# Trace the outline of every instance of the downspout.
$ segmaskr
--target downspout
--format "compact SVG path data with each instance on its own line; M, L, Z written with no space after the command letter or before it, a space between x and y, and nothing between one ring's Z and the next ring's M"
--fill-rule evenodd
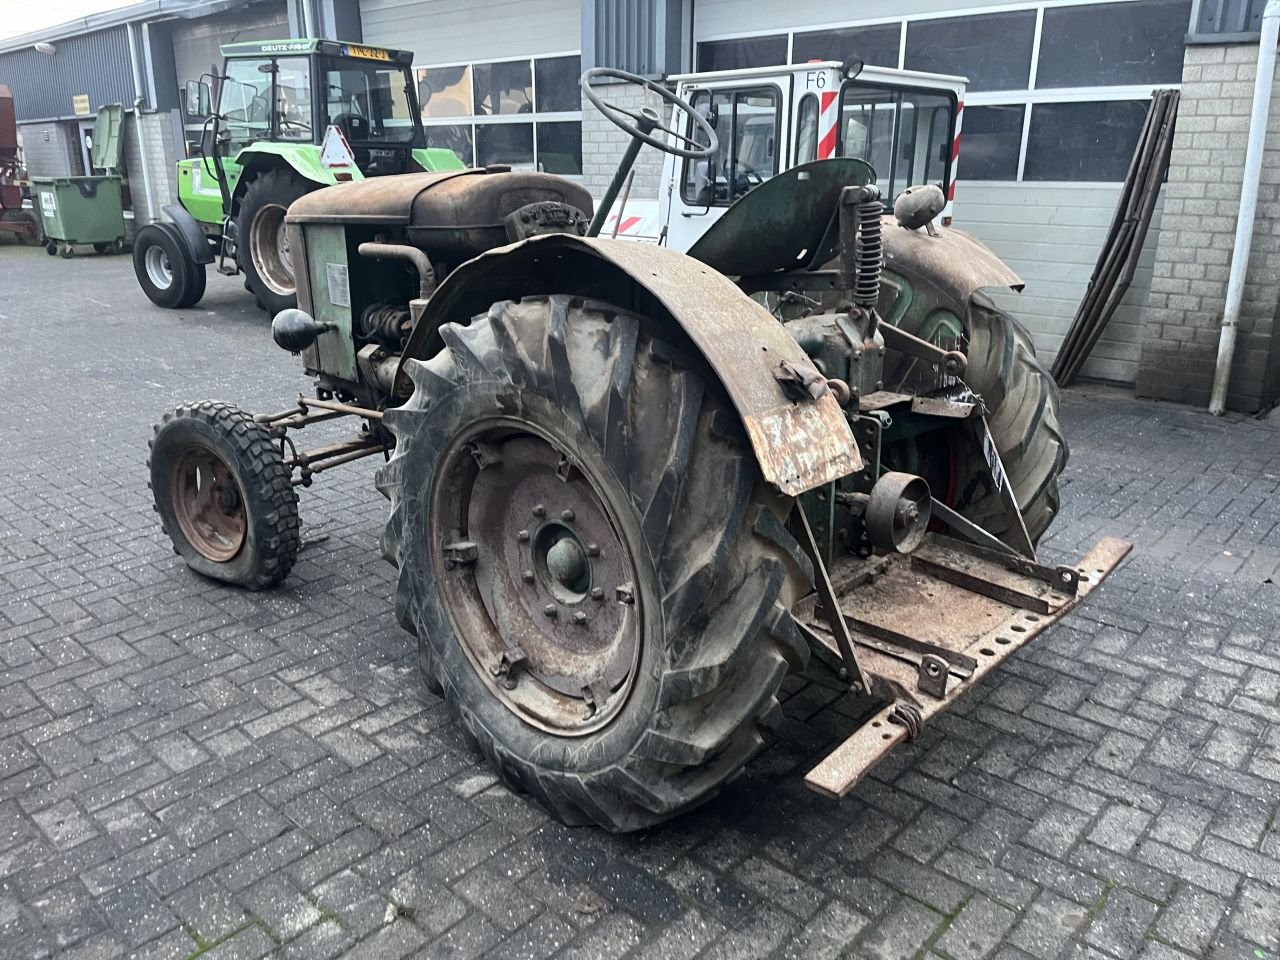
M157 218L155 214L156 208L150 173L141 107L146 102L144 82L135 44L135 33L132 22L126 24L130 59L136 96L133 106L137 128L140 161L147 212L147 223L154 222ZM1272 0L1279 4L1280 0Z
M1215 416L1224 413L1237 335L1237 330L1250 256L1257 206L1257 200L1280 32L1280 0L1268 0L1262 18L1253 98L1235 238L1209 410Z

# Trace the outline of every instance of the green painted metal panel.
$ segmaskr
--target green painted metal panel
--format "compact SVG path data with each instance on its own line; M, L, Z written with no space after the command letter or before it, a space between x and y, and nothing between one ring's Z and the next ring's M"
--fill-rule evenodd
M181 159L177 165L180 203L197 221L212 225L220 225L222 221L222 204L220 191L217 184L216 169L211 162L207 162L200 158ZM234 193L243 168L232 159L223 159L223 169L227 179L229 192Z
M452 150L441 148L413 148L412 153L413 160L426 172L438 172L443 171L465 169L466 165L462 162Z
M311 282L313 314L317 321L334 323L337 329L322 333L316 343L320 371L350 381L357 380L357 374L352 327L351 302L347 239L344 227L326 224L305 224L303 228L308 269Z
M122 134L124 111L122 104L106 104L98 111L93 130L91 161L95 170L107 170L117 173L121 164Z

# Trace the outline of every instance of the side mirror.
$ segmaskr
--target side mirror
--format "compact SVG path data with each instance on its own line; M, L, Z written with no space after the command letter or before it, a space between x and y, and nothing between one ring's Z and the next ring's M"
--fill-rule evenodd
M203 120L212 114L210 85L201 80L187 80L185 86L185 109L189 118Z

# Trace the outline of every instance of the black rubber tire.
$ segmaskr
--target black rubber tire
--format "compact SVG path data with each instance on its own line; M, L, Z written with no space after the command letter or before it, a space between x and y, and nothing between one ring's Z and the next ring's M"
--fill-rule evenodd
M96 253L100 255L105 254L109 248L110 244L106 243L94 243L93 248Z
M271 587L285 578L295 562L300 545L298 499L277 442L247 413L230 404L213 400L183 406L168 414L154 427L148 462L150 488L164 529L172 541L175 550L193 570L212 579L257 591ZM200 553L183 534L168 493L170 472L182 452L193 445L214 451L228 466L238 486L247 517L245 540L238 553L228 561L214 562Z
M147 225L138 231L133 244L132 259L136 278L143 291L152 302L167 309L183 309L194 305L204 293L204 265L195 263L190 257L176 229L170 224L161 222ZM161 248L168 260L172 279L166 288L153 282L146 268L147 252L155 247Z
M277 167L262 172L250 181L241 199L236 220L238 242L237 262L244 275L246 286L261 307L272 316L282 310L297 307L296 291L285 294L274 291L259 274L253 262L250 245L253 241L250 227L257 213L265 206L278 203L286 208L295 200L317 188L317 184L302 177L288 167Z
M1060 509L1058 478L1067 464L1069 449L1058 420L1059 391L1055 381L1037 357L1031 336L1020 323L981 293L974 294L967 310L957 309L966 326L968 363L964 380L986 405L989 428L1033 543L1039 541ZM981 450L973 442L961 441L953 431L947 441L955 472L952 505L967 518L1014 546L1013 524L992 484ZM906 327L909 332L927 336L927 332ZM886 368L894 362L891 354L886 360Z
M384 422L398 439L394 456L379 472L378 485L393 506L383 540L384 556L399 568L395 607L401 623L418 637L420 668L429 687L441 693L462 729L509 785L530 793L557 818L571 825L592 822L614 832L651 826L705 801L736 775L762 744L761 728L778 710L777 692L788 669L804 669L809 652L788 610L811 589L812 569L783 525L792 503L767 491L737 419L719 387L651 334L645 319L605 304L558 295L500 302L465 326L450 323L440 330L446 347L430 361L405 364L416 388L406 405L387 412ZM608 500L625 505L619 523L637 565L637 595L647 611L640 660L627 701L605 727L577 737L559 736L533 727L491 693L464 650L439 589L426 511L444 449L467 425L501 410L572 440L573 455L608 482Z
M47 240L44 245L46 253L50 256L56 256L58 252L58 246L57 241Z

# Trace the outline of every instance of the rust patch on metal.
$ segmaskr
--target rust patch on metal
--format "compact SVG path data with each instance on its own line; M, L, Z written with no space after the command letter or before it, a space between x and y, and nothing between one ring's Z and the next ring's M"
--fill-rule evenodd
M1079 596L1043 594L1051 606L1049 613L1040 613L940 580L903 557L889 567L883 576L840 601L851 619L873 621L877 612L895 611L898 630L909 630L916 640L971 656L977 665L966 678L953 664L942 684L933 676L921 684L922 656L914 659L901 649L886 654L883 643L857 643L859 660L877 688L897 691L900 699L877 712L805 776L805 784L813 790L831 798L842 798L862 776L910 733L896 712L904 705L913 708L922 723L948 709L1010 655L1059 620L1110 573L1131 550L1132 544L1109 537L1101 539L1076 567L1080 574ZM1016 592L1041 596L1046 584L1022 577ZM956 558L935 550L928 562L952 565ZM907 592L915 598L916 606L900 606ZM1000 587L1011 590L1006 577L1018 576L1005 573ZM931 695L930 688L946 690L941 698ZM826 645L828 639L810 630Z
M974 292L985 288L1006 287L1021 291L1025 284L1021 278L984 245L968 233L951 227L942 228L935 238L922 230L911 231L899 226L895 218L887 215L882 221L886 270L903 274L915 281L926 278L930 284L958 304L967 304Z
M465 320L501 299L538 294L588 292L593 296L607 296L607 282L622 275L659 303L710 366L740 417L765 480L785 494L793 497L863 468L862 459L843 411L830 389L818 398L791 399L775 374L782 362L819 379L821 375L800 346L768 311L744 294L730 279L692 258L661 247L631 242L560 234L532 238L487 252L457 268L441 283L405 349L404 359L426 356L437 338L436 331L445 322Z

